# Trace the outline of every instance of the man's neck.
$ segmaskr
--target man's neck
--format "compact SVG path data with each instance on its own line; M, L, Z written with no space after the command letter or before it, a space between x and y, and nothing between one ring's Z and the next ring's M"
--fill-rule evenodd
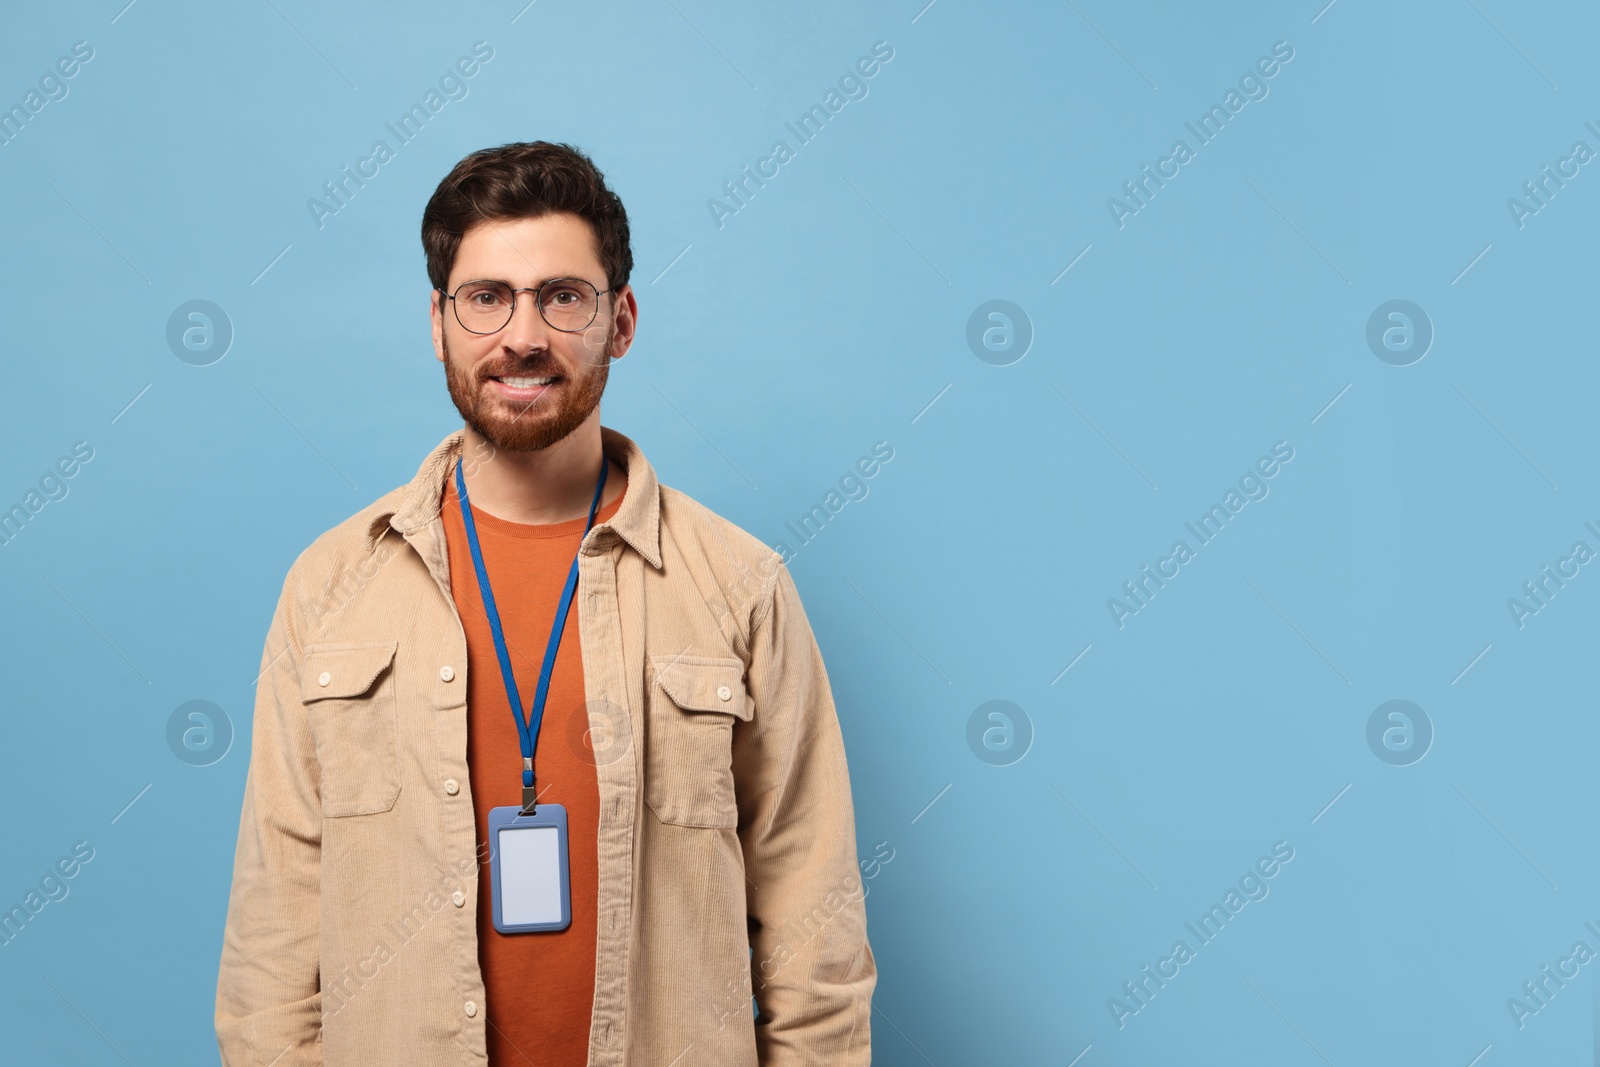
M513 452L495 447L468 425L464 427L463 457L468 495L473 507L505 520L523 524L547 524L587 518L603 453L598 411L567 437L544 449L528 452ZM601 508L610 503L623 492L625 473L614 461L607 460L609 467Z

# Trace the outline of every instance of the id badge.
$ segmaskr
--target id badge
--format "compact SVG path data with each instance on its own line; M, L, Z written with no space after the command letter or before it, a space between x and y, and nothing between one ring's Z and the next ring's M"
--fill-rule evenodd
M491 845L490 885L494 929L503 934L565 930L571 922L567 814L562 804L539 803L534 815L525 815L519 806L493 807L489 814L488 828Z

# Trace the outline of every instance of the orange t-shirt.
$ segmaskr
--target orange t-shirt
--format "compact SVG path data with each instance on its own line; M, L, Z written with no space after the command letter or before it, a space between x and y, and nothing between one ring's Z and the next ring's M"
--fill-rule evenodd
M540 801L564 805L568 819L571 925L563 931L502 935L493 928L488 863L480 867L477 924L480 963L485 984L488 1060L491 1067L582 1067L587 1060L594 990L597 925L597 836L599 809L597 773L581 742L588 727L576 593L560 641L535 750L534 768ZM467 688L468 764L480 855L486 857L487 818L491 807L521 805L522 757L497 655L481 596L452 475L441 508L448 547L452 592L465 632L468 656ZM490 515L473 505L474 523L503 629L526 721L560 595L584 531L587 517L556 524L520 524ZM624 496L598 509L596 525L614 515Z

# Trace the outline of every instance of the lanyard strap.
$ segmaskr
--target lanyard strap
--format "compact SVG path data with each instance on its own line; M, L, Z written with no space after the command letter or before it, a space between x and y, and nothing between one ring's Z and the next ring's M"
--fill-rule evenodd
M523 761L523 809L531 812L535 796L533 758L549 684L565 622L578 579L579 561L575 555L560 598L542 663L528 722L524 722L521 702L499 615L484 562L467 492L461 462L458 457L456 468L456 485L470 549L486 614L492 633L510 705L517 728ZM602 465L585 527L585 536L593 524L606 479L608 465L602 456Z

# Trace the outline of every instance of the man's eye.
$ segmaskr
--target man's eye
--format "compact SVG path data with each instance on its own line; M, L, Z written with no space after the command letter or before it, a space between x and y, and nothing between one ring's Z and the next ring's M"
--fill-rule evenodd
M493 307L503 302L503 297L499 292L493 289L481 289L472 291L468 295L468 301L483 307Z
M576 290L569 288L560 288L553 291L547 299L547 302L559 306L569 306L580 301L581 297Z

